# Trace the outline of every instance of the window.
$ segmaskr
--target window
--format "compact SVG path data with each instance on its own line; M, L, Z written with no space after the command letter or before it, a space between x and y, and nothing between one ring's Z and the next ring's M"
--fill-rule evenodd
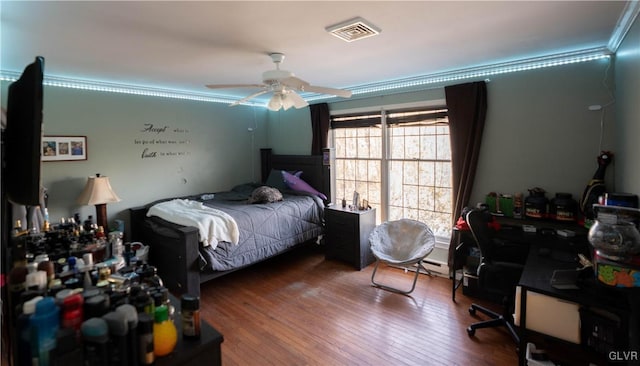
M451 180L451 157L447 111L443 109L424 109L384 110L380 112L333 116L331 125L335 155L335 183L336 201L345 198L349 203L355 190L377 210L378 222L403 218L411 218L427 223L438 237L448 238L451 232L452 193Z

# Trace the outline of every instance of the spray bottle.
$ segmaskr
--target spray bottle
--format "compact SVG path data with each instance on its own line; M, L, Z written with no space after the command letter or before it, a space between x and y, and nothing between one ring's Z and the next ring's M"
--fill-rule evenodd
M60 311L53 297L47 296L36 303L35 311L30 320L31 326L31 352L33 361L33 365L44 366L49 366L51 363L50 356L50 352L56 348L56 336L60 326Z

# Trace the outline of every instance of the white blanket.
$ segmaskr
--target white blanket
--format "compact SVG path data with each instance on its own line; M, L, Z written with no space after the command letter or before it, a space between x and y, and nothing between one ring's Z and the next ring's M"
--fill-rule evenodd
M147 213L147 216L157 216L170 222L182 225L196 227L199 231L199 237L204 246L211 246L215 249L219 241L226 241L234 244L238 244L239 238L239 232L236 221L228 214L220 210L206 206L201 202L182 199L176 199L159 203L151 207Z

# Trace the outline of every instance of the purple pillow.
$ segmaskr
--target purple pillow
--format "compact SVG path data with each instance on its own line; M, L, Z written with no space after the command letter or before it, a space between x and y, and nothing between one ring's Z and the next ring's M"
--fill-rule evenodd
M295 175L283 170L282 173L283 179L285 183L289 188L293 190L307 192L315 195L326 201L327 197L323 193L319 192L312 187L307 183L299 177L302 172L296 172Z

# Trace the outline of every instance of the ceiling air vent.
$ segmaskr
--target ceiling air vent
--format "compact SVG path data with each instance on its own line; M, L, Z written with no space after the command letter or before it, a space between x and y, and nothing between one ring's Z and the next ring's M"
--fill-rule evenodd
M382 31L361 17L358 17L353 19L325 28L327 32L347 42L352 42L361 39L377 35Z

